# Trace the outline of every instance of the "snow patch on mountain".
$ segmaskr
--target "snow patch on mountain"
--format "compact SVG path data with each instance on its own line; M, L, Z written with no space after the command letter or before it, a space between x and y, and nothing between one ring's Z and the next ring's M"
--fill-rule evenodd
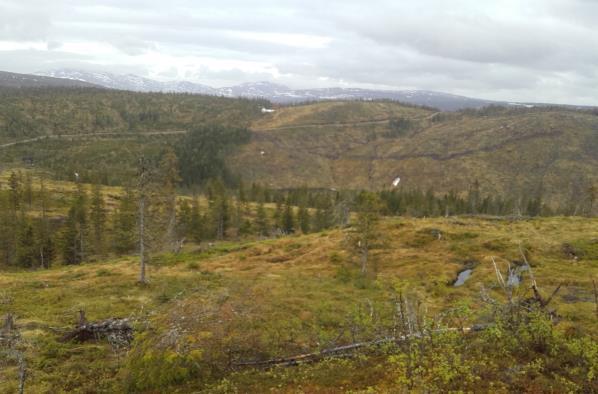
M478 108L493 104L505 104L490 101L471 98L438 92L418 90L380 90L353 88L340 88L336 87L312 89L292 89L283 85L265 81L245 83L235 86L216 88L201 84L185 81L174 81L162 82L130 74L122 75L105 72L92 72L77 70L64 69L37 73L39 75L82 81L113 89L146 92L165 92L203 94L230 97L264 98L276 103L284 104L311 101L334 100L376 100L385 99L438 108L442 110L452 111L467 108Z

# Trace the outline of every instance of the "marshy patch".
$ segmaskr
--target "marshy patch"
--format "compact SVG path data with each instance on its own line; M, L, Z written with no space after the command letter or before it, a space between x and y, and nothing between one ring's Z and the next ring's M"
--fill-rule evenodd
M466 269L464 270L459 272L456 279L453 283L453 287L457 287L461 286L470 278L472 273L473 273L473 269Z
M479 266L479 261L471 259L463 261L463 267L457 274L456 279L452 281L451 286L455 287L459 287L465 284L465 283L471 276L475 267Z

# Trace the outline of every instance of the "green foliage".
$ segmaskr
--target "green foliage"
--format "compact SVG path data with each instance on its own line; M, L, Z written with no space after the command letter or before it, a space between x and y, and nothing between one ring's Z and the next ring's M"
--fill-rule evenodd
M263 236L267 236L270 231L270 226L263 202L259 202L256 210L256 214L254 227L256 230L258 235Z
M87 253L88 215L87 196L86 192L81 184L77 184L77 191L75 196L69 209L68 214L64 228L62 232L62 256L64 264L78 264L84 261Z
M284 206L281 222L281 227L282 231L286 234L291 234L295 232L295 217L293 207L287 202Z
M598 261L598 239L579 239L568 243L570 252L574 253L577 258L581 259L590 260L594 260Z
M142 391L150 389L160 389L168 387L184 381L198 372L198 364L202 359L202 352L199 350L193 350L189 352L177 352L173 350L163 349L156 349L147 349L140 357L131 357L127 368L128 372L127 381L127 390L132 391Z
M299 226L303 234L306 234L310 232L312 227L311 222L311 216L309 211L304 204L299 207L298 215L297 213L298 218Z
M137 211L133 193L131 189L127 188L121 197L119 205L114 215L113 226L113 247L116 252L121 254L130 252L136 248L136 220Z
M361 273L365 275L368 269L368 262L370 250L378 246L380 241L380 234L377 228L377 224L380 218L381 205L380 200L376 194L367 192L361 192L356 201L357 218L347 237L347 245L350 251L356 255L360 261Z
M133 133L152 130L175 130L186 129L193 125L205 123L240 124L244 125L251 119L259 115L258 107L269 105L264 100L232 99L221 97L181 94L143 93L109 90L83 89L53 89L1 90L0 95L0 139L21 139L43 135L78 134L88 134L112 132L128 132Z
M93 245L93 250L95 254L102 255L105 253L105 239L106 231L107 211L106 213L104 198L102 194L102 190L100 185L97 184L92 186L92 195L90 213L91 234Z
M390 119L389 124L390 131L387 134L388 137L393 138L401 137L406 135L412 130L416 127L416 123L408 118L402 117L394 118Z
M177 145L177 155L180 161L180 172L183 183L187 185L196 184L204 184L210 179L219 178L230 184L234 181L234 176L227 168L225 164L226 154L234 147L249 141L250 133L247 128L232 128L214 124L206 126L197 127L190 131Z
M35 266L37 261L37 245L35 239L32 225L26 220L24 220L19 229L16 260L19 266L25 268L31 268Z

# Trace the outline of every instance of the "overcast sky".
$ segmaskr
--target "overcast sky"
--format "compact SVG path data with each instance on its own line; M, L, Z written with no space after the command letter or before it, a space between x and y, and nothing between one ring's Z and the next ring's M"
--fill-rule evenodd
M592 0L451 0L382 1L318 0L189 1L120 0L98 1L72 0L0 0L0 70L26 73L67 67L135 74L162 80L183 79L215 86L224 86L251 81L268 80L297 88L340 86L433 90L490 99L598 105L598 1Z

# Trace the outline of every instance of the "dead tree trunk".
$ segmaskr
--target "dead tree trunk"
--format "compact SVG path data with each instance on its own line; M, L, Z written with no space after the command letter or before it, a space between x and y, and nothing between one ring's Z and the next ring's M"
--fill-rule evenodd
M87 324L87 320L85 314L86 313L82 310L79 310L79 317L77 326L80 327L85 326L83 325Z
M24 394L26 375L27 377L27 367L26 362L22 354L21 353L19 359L18 357L19 371L19 394Z
M366 244L362 246L361 255L361 274L365 275L367 272L367 266L369 254L369 250Z
M140 267L139 282L145 285L146 281L146 272L145 249L145 225L144 221L145 217L145 198L143 195L140 197L139 208L139 239Z
M142 285L147 283L146 276L146 252L145 248L146 242L145 213L146 213L146 198L148 179L148 172L144 157L140 157L140 162L138 186L139 192L139 243L140 265L139 281Z
M297 355L289 357L279 358L261 361L244 361L231 364L235 367L264 367L266 368L276 366L294 366L304 363L315 362L325 358L336 357L345 357L350 356L352 352L362 349L386 344L399 343L412 338L420 338L429 333L415 332L415 333L404 335L397 337L390 337L382 338L370 341L354 343L327 349L321 351ZM460 332L467 333L484 330L488 327L484 325L478 325L476 326L461 328L451 328L433 331L433 333L452 332Z
M83 311L79 311L79 315L76 328L65 334L61 339L64 342L72 341L83 342L93 340L107 339L108 341L121 347L130 343L133 337L133 329L128 319L112 318L95 322L88 322Z

